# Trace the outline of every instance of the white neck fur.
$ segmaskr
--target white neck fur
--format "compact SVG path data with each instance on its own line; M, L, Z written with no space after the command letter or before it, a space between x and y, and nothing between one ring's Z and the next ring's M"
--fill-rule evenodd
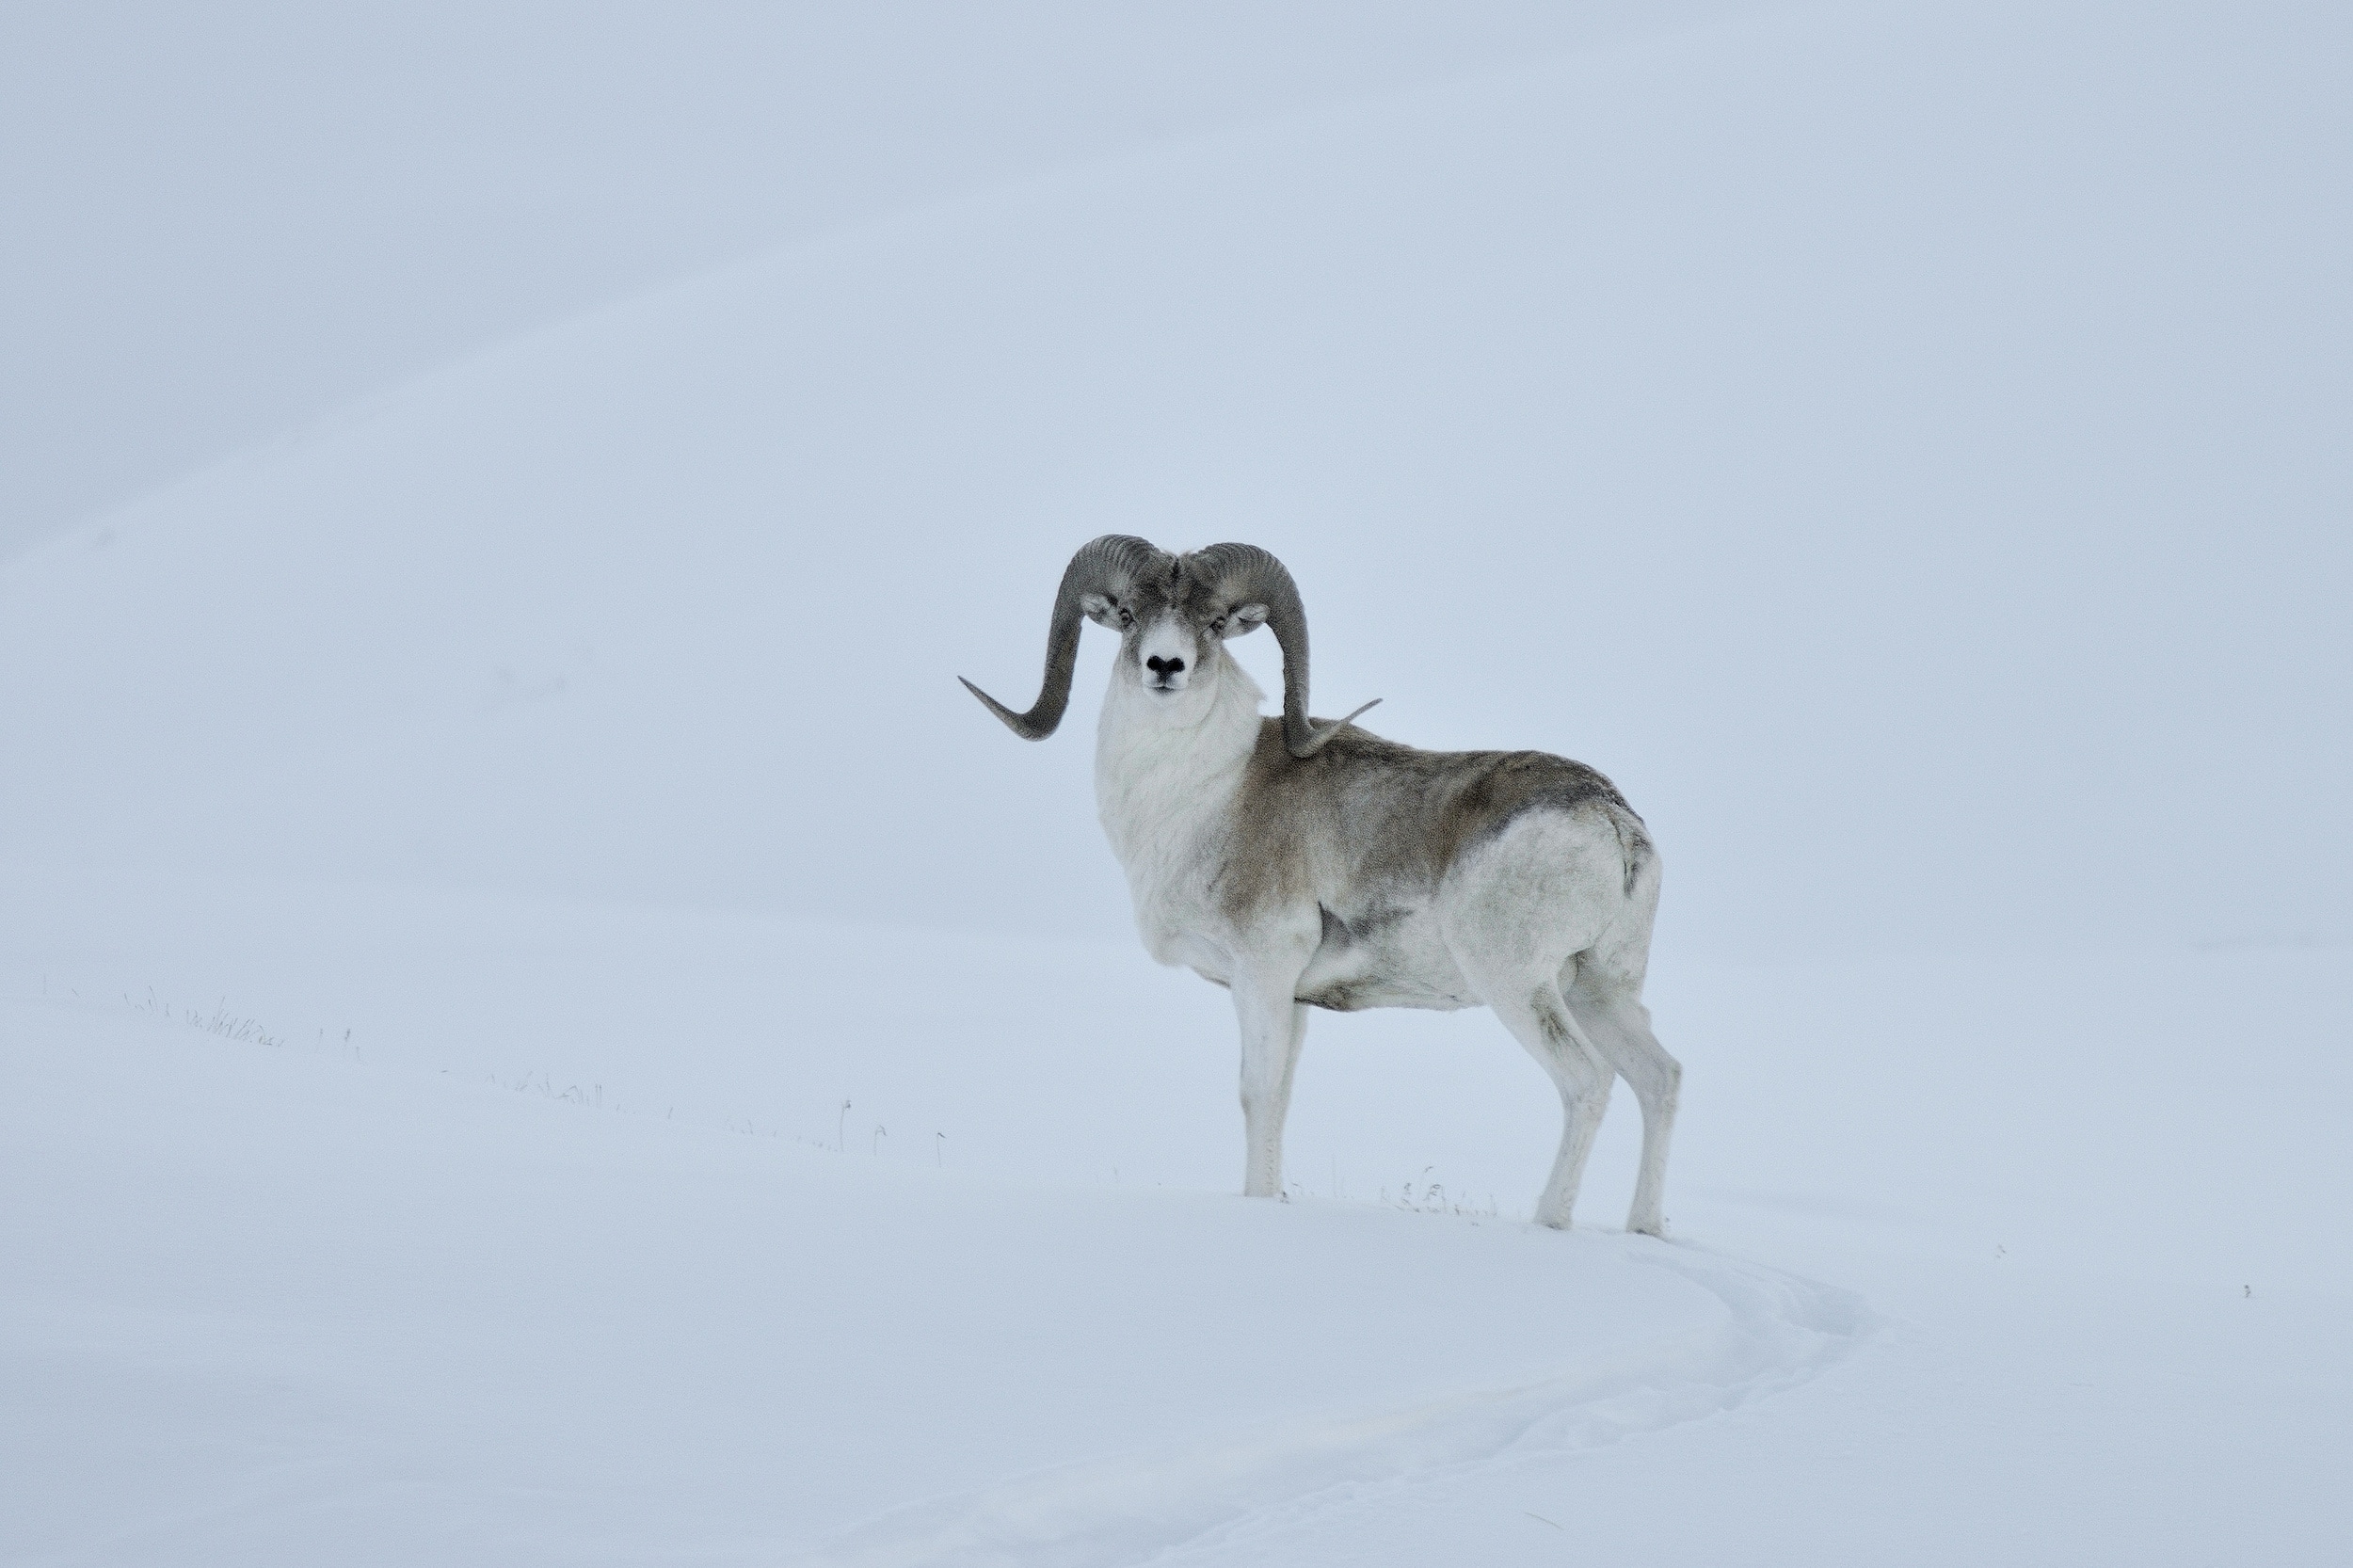
M1219 817L1238 786L1259 736L1262 693L1251 677L1219 647L1209 703L1197 712L1174 712L1160 705L1169 699L1148 691L1123 669L1114 669L1098 724L1096 774L1098 813L1116 856L1134 880L1149 863L1181 856L1202 824Z

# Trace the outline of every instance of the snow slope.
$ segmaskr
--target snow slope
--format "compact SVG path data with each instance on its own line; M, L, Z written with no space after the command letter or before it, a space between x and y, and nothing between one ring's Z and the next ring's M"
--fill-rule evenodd
M474 347L744 255L964 189L1309 107L1462 76L1736 9L1739 0L1467 1L1439 12L1392 0L1241 8L1145 0L1112 10L1060 0L981 8L920 0L864 6L706 0L689 8L580 8L540 0L418 0L391 10L326 8L280 0L220 0L199 10L144 9L134 26L109 8L13 6L0 15L0 556L97 515L197 464Z
M2323 10L2067 6L1948 12L1800 9L1062 171L873 223L491 349L212 470L0 569L0 1554L11 1560L1105 1562L2333 1562L2346 1541L2347 1064L2345 503L2345 23ZM1300 1081L1287 1205L1241 1203L1224 999L1142 958L1091 818L1085 712L1047 746L1012 744L951 680L1020 692L1067 551L1107 529L1271 545L1302 577L1325 712L1384 695L1385 731L1424 744L1545 745L1602 765L1647 815L1673 870L1650 1000L1689 1077L1664 1244L1619 1235L1635 1128L1609 1123L1575 1235L1523 1224L1558 1128L1540 1074L1484 1016L1319 1017Z
M0 785L0 857L55 863L394 879L1092 936L1126 928L1125 902L1091 832L1083 729L1054 746L989 745L954 675L1015 692L1036 671L1051 583L1076 542L1118 528L1184 547L1244 536L1282 553L1305 584L1327 705L1382 697L1385 731L1426 745L1539 745L1602 766L1657 826L1676 877L1664 940L1722 958L1858 949L2345 939L2353 749L2322 716L2353 708L2344 616L2353 323L2344 290L2347 112L2324 66L2347 43L2335 13L2155 13L2121 44L2105 9L2041 7L1979 17L1832 9L1646 44L989 190L775 256L499 349L193 479L0 572L0 701L17 754ZM2209 776L2253 829L2166 854Z

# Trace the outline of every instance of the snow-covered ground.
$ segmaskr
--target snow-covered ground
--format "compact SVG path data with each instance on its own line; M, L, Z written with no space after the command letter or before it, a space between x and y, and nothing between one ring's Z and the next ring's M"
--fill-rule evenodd
M1945 12L1849 6L1759 11L974 188L504 342L211 467L0 568L0 1558L11 1562L2335 1563L2353 1541L2353 1142L2349 562L2346 24L2321 9L2067 6ZM1288 1203L1244 1203L1225 996L1143 957L1092 816L1084 713L1048 745L1012 743L952 678L1019 695L1067 552L1108 529L1273 547L1305 589L1324 711L1384 696L1377 728L1425 744L1544 745L1609 771L1657 830L1669 878L1649 1001L1687 1076L1664 1243L1621 1234L1637 1130L1620 1104L1569 1235L1527 1224L1559 1114L1541 1073L1485 1015L1316 1016L1293 1111Z
M1204 986L1104 946L387 891L284 888L51 898L9 928L6 987L7 1535L12 1561L1118 1561L1556 1562L1572 1550L1635 1561L2330 1561L2346 1539L2347 1399L2345 1103L2353 966L2342 950L1986 966L1950 962L1661 970L1653 996L1689 1067L1670 1244L1616 1234L1634 1154L1624 1106L1597 1157L1585 1229L1563 1237L1525 1221L1555 1129L1538 1071L1483 1017L1321 1019L1302 1081L1289 1204L1228 1196L1239 1149L1230 1042Z

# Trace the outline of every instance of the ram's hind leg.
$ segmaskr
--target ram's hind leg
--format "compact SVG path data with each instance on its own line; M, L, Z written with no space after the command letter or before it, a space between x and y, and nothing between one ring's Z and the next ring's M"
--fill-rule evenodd
M1661 1046L1651 1030L1648 1012L1636 990L1599 977L1580 977L1566 994L1578 1022L1611 1067L1627 1080L1640 1104L1644 1128L1641 1161L1627 1230L1656 1236L1664 1234L1663 1195L1665 1172L1679 1095L1681 1066Z
M1562 1100L1564 1123L1562 1141L1536 1209L1536 1222L1556 1228L1569 1228L1581 1179L1613 1082L1609 1064L1578 1025L1555 982L1545 977L1509 992L1498 988L1488 991L1491 1009L1553 1079Z

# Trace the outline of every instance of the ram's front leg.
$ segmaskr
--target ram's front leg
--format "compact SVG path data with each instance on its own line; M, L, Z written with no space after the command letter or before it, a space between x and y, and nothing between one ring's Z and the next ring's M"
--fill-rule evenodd
M1305 966L1304 956L1297 964L1266 966L1254 972L1236 976L1231 985L1241 1033L1241 1101L1245 1120L1246 1149L1244 1196L1275 1197L1282 1188L1282 1140L1294 1073L1305 1029L1306 1007L1294 1000L1296 982Z

